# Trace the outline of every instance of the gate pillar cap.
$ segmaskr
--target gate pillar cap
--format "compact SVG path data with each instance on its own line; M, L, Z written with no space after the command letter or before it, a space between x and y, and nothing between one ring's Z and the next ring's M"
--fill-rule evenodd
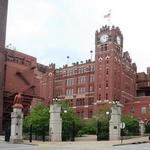
M18 103L14 104L12 107L14 108L18 108L22 109L23 107L23 105Z

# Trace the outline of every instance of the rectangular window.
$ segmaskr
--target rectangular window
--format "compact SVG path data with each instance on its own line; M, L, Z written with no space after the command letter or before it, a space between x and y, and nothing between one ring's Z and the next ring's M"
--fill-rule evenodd
M85 83L86 81L86 77L84 76L80 76L82 77L78 77L78 83L81 84Z
M109 69L107 67L106 72L107 76L109 73Z
M88 105L93 105L94 101L94 98L89 98L88 101Z
M73 70L67 70L67 76L72 76L73 74Z
M84 106L84 99L77 99L76 102L76 106Z
M78 68L78 74L82 74L86 72L86 68L84 67L80 67L82 68Z
M94 75L90 75L90 82L94 82Z
M66 92L67 97L68 96L72 96L73 94L73 89L67 89Z
M108 87L108 81L106 81L106 87Z
M94 72L94 65L90 65L89 67L89 71L92 72Z
M71 78L66 80L66 84L67 86L71 86L74 85L74 78Z
M146 112L146 107L141 107L141 114L145 114Z
M108 93L106 93L106 100L108 100Z
M101 45L101 51L105 50L104 49L103 45Z
M101 100L101 94L99 94L99 100Z
M108 87L108 83L106 83L106 87Z
M94 90L93 86L90 86L89 88L89 92L93 92Z
M105 52L107 49L107 44L105 44Z
M85 93L85 87L82 87L78 88L78 94L82 94Z

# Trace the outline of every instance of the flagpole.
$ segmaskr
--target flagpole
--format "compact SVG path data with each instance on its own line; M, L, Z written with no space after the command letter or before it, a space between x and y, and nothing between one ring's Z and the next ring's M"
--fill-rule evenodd
M109 10L109 12L105 15L104 16L105 19L106 17L107 21L108 26L111 26L111 10Z

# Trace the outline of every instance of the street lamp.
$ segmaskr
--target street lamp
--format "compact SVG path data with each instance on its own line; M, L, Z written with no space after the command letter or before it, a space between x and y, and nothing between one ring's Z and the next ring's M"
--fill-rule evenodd
M64 113L67 113L67 110L64 110Z
M106 111L106 114L108 122L109 122L109 116L110 112L108 111Z
M109 115L109 111L108 112L107 110L106 115Z
M56 97L57 98L53 98L52 103L53 104L55 104L59 102L60 100L60 99Z

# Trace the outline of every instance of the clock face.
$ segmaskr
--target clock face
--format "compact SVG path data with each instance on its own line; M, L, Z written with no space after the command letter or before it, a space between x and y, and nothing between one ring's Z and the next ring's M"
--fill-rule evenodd
M100 38L100 42L102 42L103 43L108 41L109 36L107 34L103 34Z
M120 46L121 43L121 39L118 35L117 37L117 42Z

